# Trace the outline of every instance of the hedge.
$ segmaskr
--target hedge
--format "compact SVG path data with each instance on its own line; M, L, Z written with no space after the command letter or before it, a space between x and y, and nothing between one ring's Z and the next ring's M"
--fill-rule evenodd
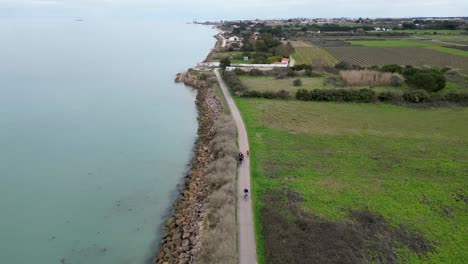
M369 89L351 90L353 89L315 89L310 91L303 89L299 89L296 94L296 98L299 100L308 101L327 101L350 102L373 102L376 100L376 96L375 92Z
M267 91L263 92L255 91L246 91L241 94L240 93L240 97L249 98L258 98L277 99L290 99L291 97L289 92L285 90L281 90L277 92Z

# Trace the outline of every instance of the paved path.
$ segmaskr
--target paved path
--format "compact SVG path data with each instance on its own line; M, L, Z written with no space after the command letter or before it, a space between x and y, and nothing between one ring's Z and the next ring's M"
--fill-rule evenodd
M255 239L253 217L252 202L249 195L248 199L244 201L243 194L244 187L250 189L250 161L248 157L246 157L243 163L239 168L238 175L238 208L237 213L238 219L238 236L239 258L240 264L256 264L256 244ZM215 73L220 85L222 91L225 97L231 113L236 124L238 132L238 144L241 151L245 154L246 150L249 149L247 133L245 126L239 111L232 98L226 86L219 73L219 69L215 69Z

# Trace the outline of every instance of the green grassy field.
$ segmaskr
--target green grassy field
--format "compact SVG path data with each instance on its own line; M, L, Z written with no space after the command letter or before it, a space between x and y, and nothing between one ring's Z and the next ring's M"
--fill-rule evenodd
M384 40L382 41L351 41L352 44L355 45L370 47L418 47L431 49L451 54L461 56L468 57L468 51L444 47L441 44L418 41L393 40Z
M428 39L453 40L468 40L468 34L466 34L466 31L462 30L393 30L393 32L397 32L410 33L412 38L421 39L425 39L430 38ZM433 33L436 32L436 34Z
M349 223L354 221L349 215L349 210L361 210L365 208L384 217L393 228L402 226L416 232L428 240L434 246L434 250L419 255L402 243L394 250L398 263L466 263L468 259L467 244L468 213L467 209L468 193L468 108L412 109L389 105L322 103L235 98L247 126L251 148L253 194L259 258L259 263L266 263L268 256L295 251L297 247L309 244L313 239L302 241L300 237L287 238L295 226L302 229L310 219L298 219L293 213L268 200L273 192L288 189L299 193L303 198L290 198L289 194L279 199L282 203L290 204L292 199L301 201L301 206L316 218L329 220L325 226L333 227L340 223ZM317 244L298 253L303 255L327 242L326 236L318 238ZM281 213L284 217L263 217L268 210ZM333 246L332 253L340 251L350 243ZM283 234L279 242L273 239L276 233ZM348 234L345 227L338 237ZM292 241L285 244L275 245L282 241ZM271 260L267 263L279 263Z
M298 89L301 89L311 90L316 89L331 89L336 87L330 85L326 85L324 82L327 77L301 77L303 85L298 87L293 85L293 81L296 79L295 77L283 79L278 80L273 77L265 77L243 76L239 76L242 82L246 85L249 90L254 90L262 92L269 91L277 92L281 90L285 90L289 92L293 97ZM386 86L376 87L372 89L377 92L388 91L405 91L409 89L407 85L403 85L399 87ZM347 87L347 89L357 89L370 88L367 86L357 86L353 87Z

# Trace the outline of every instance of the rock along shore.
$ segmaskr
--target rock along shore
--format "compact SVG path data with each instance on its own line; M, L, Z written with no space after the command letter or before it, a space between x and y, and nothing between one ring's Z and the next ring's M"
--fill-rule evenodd
M205 220L206 212L206 198L209 193L208 188L209 185L206 176L209 163L214 159L213 154L213 145L211 141L214 134L214 122L221 114L221 105L216 97L212 88L205 80L200 80L192 70L188 70L190 71L178 74L175 81L180 82L197 90L196 104L198 111L198 138L195 144L194 156L191 162L191 169L185 177L183 185L180 188L180 193L178 198L174 204L172 214L165 224L163 237L157 253L153 260L154 264L179 264L194 263L195 258L200 247L201 237Z

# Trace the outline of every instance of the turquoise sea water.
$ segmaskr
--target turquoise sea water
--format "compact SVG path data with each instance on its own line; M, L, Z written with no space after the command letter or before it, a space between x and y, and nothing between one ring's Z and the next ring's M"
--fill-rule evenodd
M208 27L185 24L185 20L173 22L152 17L94 16L90 18L80 17L83 21L70 17L28 16L1 18L0 23L0 263L114 263L146 263L155 252L164 215L174 200L176 185L181 182L191 156L197 128L195 101L195 93L188 88L173 82L175 74L202 60L214 43L214 31Z

